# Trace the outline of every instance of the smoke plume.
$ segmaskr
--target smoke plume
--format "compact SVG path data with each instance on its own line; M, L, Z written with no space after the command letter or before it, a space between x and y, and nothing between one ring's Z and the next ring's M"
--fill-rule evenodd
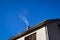
M28 27L29 25L29 24L25 16L20 16L21 20L23 20Z

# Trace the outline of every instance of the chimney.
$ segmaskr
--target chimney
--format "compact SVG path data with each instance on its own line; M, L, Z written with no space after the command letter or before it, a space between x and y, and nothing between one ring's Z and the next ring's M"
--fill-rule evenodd
M27 26L26 30L30 29L30 26Z

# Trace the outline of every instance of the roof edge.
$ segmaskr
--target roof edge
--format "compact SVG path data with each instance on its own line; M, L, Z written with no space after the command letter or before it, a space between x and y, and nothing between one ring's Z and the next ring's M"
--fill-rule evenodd
M23 32L17 35L13 36L7 40L13 40L21 37L25 35L27 35L25 34L32 32L32 30L34 30L40 27L42 27L42 26L47 24L48 23L55 22L56 21L60 21L60 18L55 18L57 19L51 19L45 20L42 22L38 24L27 30L26 30ZM31 32L29 32L29 31L30 31Z

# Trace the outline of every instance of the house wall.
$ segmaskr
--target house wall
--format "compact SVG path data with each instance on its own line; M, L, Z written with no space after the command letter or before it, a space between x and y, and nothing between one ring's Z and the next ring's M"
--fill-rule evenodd
M37 30L33 32L22 37L16 40L24 40L26 36L28 36L34 33L36 33L36 40L46 40L46 28L44 27L42 28Z
M53 22L55 23L49 23L47 26L48 28L49 40L60 40L60 29L57 25L58 22Z

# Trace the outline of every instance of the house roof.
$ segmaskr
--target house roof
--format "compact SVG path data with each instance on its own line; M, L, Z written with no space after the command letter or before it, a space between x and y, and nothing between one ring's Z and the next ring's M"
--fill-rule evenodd
M52 22L60 21L60 18L56 18L58 19L52 19L46 20L36 25L31 28L30 28L27 30L26 30L23 32L14 36L13 36L7 40L15 40L19 38L28 34L38 29L43 27L45 25Z

